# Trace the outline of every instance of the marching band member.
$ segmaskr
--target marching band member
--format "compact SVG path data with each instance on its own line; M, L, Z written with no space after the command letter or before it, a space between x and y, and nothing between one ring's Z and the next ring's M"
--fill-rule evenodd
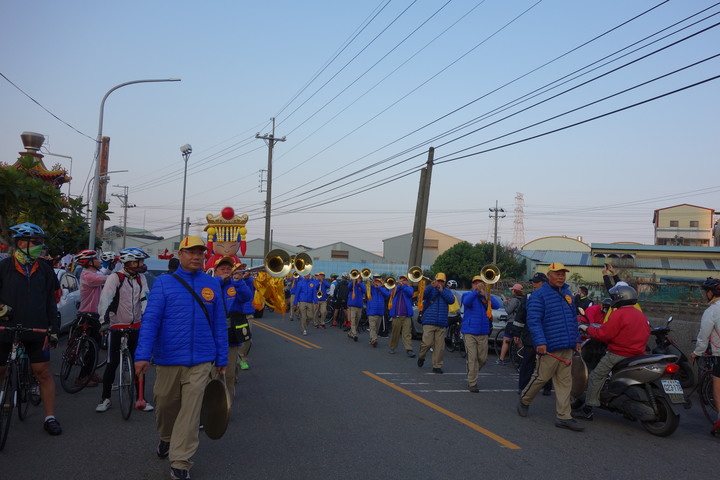
M367 309L367 313L369 322L370 338L370 344L375 348L378 342L378 329L385 313L385 309L390 293L388 289L383 286L383 282L380 275L373 275L373 279L370 285L370 291L368 296Z
M357 342L358 341L357 332L358 324L362 314L363 304L363 298L366 293L366 288L359 275L350 283L350 291L348 297L347 304L349 308L349 313L351 328L348 333L348 337Z

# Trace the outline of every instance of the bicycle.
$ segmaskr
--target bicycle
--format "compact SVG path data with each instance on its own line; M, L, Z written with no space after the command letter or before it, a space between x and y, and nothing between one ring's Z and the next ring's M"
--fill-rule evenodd
M80 391L89 383L95 373L99 356L99 348L95 340L89 332L91 318L85 314L79 314L70 332L68 344L62 356L60 379L61 386L67 392L72 394ZM79 327L79 333L76 332Z
M690 399L696 390L700 400L701 407L706 418L711 424L715 424L718 417L718 413L716 409L713 388L713 369L717 358L707 353L703 356L699 356L696 360L698 368L698 381L692 390L686 395L686 399Z
M461 351L463 359L466 355L465 347L461 331L462 321L462 316L457 316L455 317L449 317L448 326L446 332L445 342L447 350L451 352L458 350Z
M6 330L13 332L13 340L6 367L6 373L0 393L0 450L4 449L10 426L13 408L18 407L18 418L22 421L27 417L28 408L30 404L36 405L40 404L39 385L31 372L31 368L24 345L20 339L20 333L28 332L48 334L48 329L27 328L19 324L14 327L6 326L0 326L0 331Z
M130 327L126 324L117 324L110 327L113 331L117 331L121 335L120 340L120 348L119 352L120 358L118 368L120 373L118 381L118 386L119 404L122 417L126 420L128 420L135 405L134 361L128 345L130 332L137 331L137 327Z

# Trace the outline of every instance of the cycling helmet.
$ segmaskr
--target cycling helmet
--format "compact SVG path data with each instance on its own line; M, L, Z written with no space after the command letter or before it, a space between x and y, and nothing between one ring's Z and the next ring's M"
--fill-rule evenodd
M117 255L115 252L111 251L106 251L108 252L102 252L100 256L101 261L106 262L110 262L114 260Z
M146 259L150 257L146 252L141 249L137 247L129 247L124 250L132 251L135 252L139 260L140 259Z
M20 224L8 228L14 233L13 238L17 239L22 238L33 238L35 237L48 238L42 228L34 224L28 222Z
M713 294L713 296L720 296L720 279L716 279L709 276L702 285L702 289L706 291L711 291Z
M94 250L87 249L81 251L75 255L74 259L76 264L83 266L86 266L91 263L93 259L97 258L97 252Z
M448 289L449 288L452 289L456 289L458 286L457 282L454 280L449 280L446 285Z
M138 261L146 258L140 254L133 248L127 248L119 251L119 259L121 263L125 263L134 261Z
M610 298L604 298L601 303L602 306L610 306L612 303L612 299Z
M611 307L616 308L623 306L632 305L637 304L637 291L633 288L626 284L623 285L617 284L609 290L612 301Z

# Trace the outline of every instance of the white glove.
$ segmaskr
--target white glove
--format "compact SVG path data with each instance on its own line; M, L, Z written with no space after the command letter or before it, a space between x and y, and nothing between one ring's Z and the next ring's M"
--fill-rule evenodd
M586 333L589 326L590 325L584 324L580 324L578 328L583 332Z

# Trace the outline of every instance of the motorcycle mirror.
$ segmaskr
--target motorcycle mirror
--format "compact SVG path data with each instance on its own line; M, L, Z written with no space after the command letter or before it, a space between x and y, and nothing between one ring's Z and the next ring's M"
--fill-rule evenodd
M668 325L672 322L673 318L674 317L670 316L667 321L667 325Z

